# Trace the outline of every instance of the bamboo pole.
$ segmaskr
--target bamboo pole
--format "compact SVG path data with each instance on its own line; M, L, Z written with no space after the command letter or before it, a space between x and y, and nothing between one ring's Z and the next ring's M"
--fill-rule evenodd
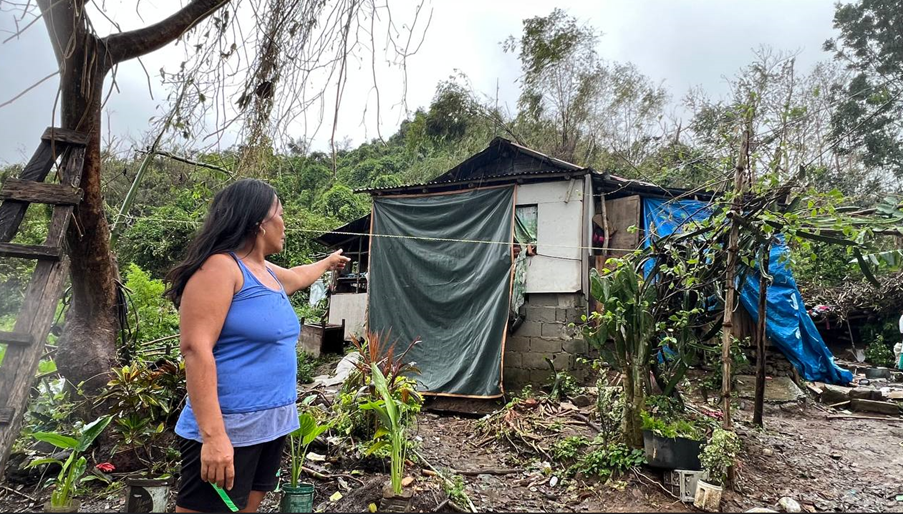
M607 200L604 191L601 196L601 206L603 226L603 238L604 236L602 258L603 256L603 267L608 256L610 245L610 239L611 235L607 210Z
M173 106L167 116L149 149L145 153L145 155L115 218L110 229L110 235L113 242L117 241L122 220L127 214L133 202L138 189L151 162L158 153L158 147L164 135L169 128L176 113L179 109L187 90L189 82L185 82L175 104Z
M731 391L731 342L733 335L733 316L735 303L736 289L735 280L738 254L739 230L740 223L735 219L741 215L741 204L744 191L744 176L748 167L750 132L748 127L744 132L737 166L735 170L734 191L735 195L731 209L732 216L728 242L728 252L727 267L725 277L725 302L722 329L722 370L723 428L729 431L731 427L730 403Z
M765 387L765 372L766 356L765 352L766 332L768 274L770 257L770 244L766 243L763 247L763 254L760 260L759 299L758 306L758 318L756 336L757 351L756 349L757 361L755 399L753 423L759 427L763 427L763 418Z

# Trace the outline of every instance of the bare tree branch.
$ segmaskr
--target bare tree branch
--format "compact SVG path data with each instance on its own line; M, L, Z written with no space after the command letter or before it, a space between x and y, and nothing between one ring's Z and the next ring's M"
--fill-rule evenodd
M59 71L57 70L27 88L11 99L1 104L0 105L0 109L14 102L18 99L23 96L31 90L38 86L47 80L59 74Z
M169 17L155 24L140 29L111 35L101 40L107 47L114 65L146 54L161 48L179 37L198 23L229 2L229 0L194 0L182 9Z

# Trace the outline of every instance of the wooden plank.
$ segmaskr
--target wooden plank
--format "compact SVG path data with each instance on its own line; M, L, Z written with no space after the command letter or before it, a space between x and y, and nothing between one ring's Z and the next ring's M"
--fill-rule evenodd
M635 249L639 246L641 230L630 232L629 227L634 226L641 227L641 198L637 195L614 199L606 199L606 212L609 224L610 236L607 247L611 249L605 259L596 259L596 268L600 270L605 267L604 261L610 258L620 258L627 254L627 249Z
M32 158L20 174L18 179L43 182L56 160L56 155L49 142L42 141ZM11 200L6 200L0 206L0 242L9 242L15 235L27 209L28 203Z
M45 245L53 247L62 247L66 233L74 208L73 206L56 206L53 210L46 240ZM85 148L75 148L65 157L61 163L61 182L67 186L76 187L80 184L81 177L83 173L83 168Z
M0 199L11 199L26 202L59 205L77 205L83 197L83 190L68 185L58 184L52 184L9 178L5 182L0 193Z
M62 247L70 219L74 210L74 206L55 206L51 217L51 221L49 225L47 237L45 241L45 246L50 247Z
M89 140L89 135L84 133L78 132L73 130L54 127L48 127L40 138L44 141L55 141L56 143L60 143L83 146L86 146Z
M889 401L880 401L856 399L851 399L851 410L858 411L873 412L883 414L896 415L900 415L900 407L895 402Z
M0 408L15 408L11 421L0 426L0 478L5 468L7 459L13 443L18 436L24 410L33 382L38 363L44 350L44 344L33 344L29 346L8 346L3 363L0 367ZM64 288L69 266L68 258L64 255L59 261L41 261L37 264L26 292L24 301L13 330L20 333L29 333L35 341L45 341L55 314L58 301Z
M79 187L83 171L85 155L85 148L79 147L71 149L61 162L60 182L71 187Z
M756 380L753 423L760 427L763 426L766 369L766 331L767 309L767 273L769 269L769 258L770 246L767 242L762 251L763 257L760 265L759 294L756 339Z
M22 258L27 259L54 260L59 260L62 254L62 250L59 246L55 247L40 245L24 245L8 243L0 243L0 257Z
M892 418L875 416L859 415L829 415L825 418L830 420L837 419L855 419L876 420L894 422L903 422L903 418Z
M637 195L610 200L607 200L607 211L611 233L610 249L634 249L638 247L640 242L641 214L641 198ZM613 256L619 256L628 253L621 250L613 250L609 253ZM639 229L634 231L629 230L631 226L635 226Z
M11 345L15 344L20 345L31 345L33 341L32 334L20 332L16 332L0 331L0 343L5 343Z

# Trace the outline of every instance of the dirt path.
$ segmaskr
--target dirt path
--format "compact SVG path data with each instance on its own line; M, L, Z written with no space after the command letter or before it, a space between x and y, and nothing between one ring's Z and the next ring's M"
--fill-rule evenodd
M762 431L746 428L737 428L744 442L740 475L740 493L730 494L722 506L723 510L744 511L753 507L774 507L782 496L794 498L811 511L825 512L840 511L903 512L903 501L897 501L896 497L903 494L903 422L857 419L827 419L828 412L817 404L804 409L795 406L787 410L772 407L765 417L766 429Z
M557 468L549 474L543 473L537 464L510 451L508 445L497 441L466 441L476 430L476 420L428 414L423 415L419 425L419 436L423 439L421 454L434 465L462 471L475 472L479 470L520 470L502 475L485 474L464 476L466 484L465 490L480 512L596 512L600 511L621 512L685 512L689 510L662 490L643 481L642 477L632 476L621 477L626 484L622 491L602 484L587 487L583 482L566 479Z
M736 427L744 443L739 472L738 492L726 492L721 508L726 512L742 512L757 506L778 510L777 501L785 495L795 499L809 512L861 511L870 512L903 512L903 502L895 499L903 493L903 423L874 420L828 420L826 410L815 404L805 408L792 404L783 408L769 406L766 413L766 430L759 431L739 422ZM694 507L677 502L661 488L661 474L647 468L621 478L620 488L565 479L554 467L551 474L543 473L540 461L515 454L506 443L469 437L476 432L476 419L423 413L413 436L423 457L437 468L471 472L480 470L509 471L502 474L466 474L464 490L480 512L520 511L525 512L691 512ZM362 512L379 499L387 475L371 469L346 480L344 485L335 480L318 481L316 506L326 511ZM430 512L446 498L439 478L425 475L419 466L410 469L417 495L416 509ZM38 510L47 493L30 484L18 491L39 500L34 502L0 487L0 511L27 512ZM99 494L84 502L83 511L119 512L122 508L121 493ZM265 513L279 510L274 497L262 506ZM328 498L337 491L343 491L343 498L333 502ZM16 489L18 484L3 484ZM554 487L552 477L559 478Z

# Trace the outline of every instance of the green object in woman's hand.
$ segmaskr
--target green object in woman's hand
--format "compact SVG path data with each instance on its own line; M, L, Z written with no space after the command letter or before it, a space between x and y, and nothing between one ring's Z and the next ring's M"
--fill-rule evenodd
M211 486L212 486L228 508L232 512L238 512L239 508L233 503L231 499L226 492L215 483L211 482Z

